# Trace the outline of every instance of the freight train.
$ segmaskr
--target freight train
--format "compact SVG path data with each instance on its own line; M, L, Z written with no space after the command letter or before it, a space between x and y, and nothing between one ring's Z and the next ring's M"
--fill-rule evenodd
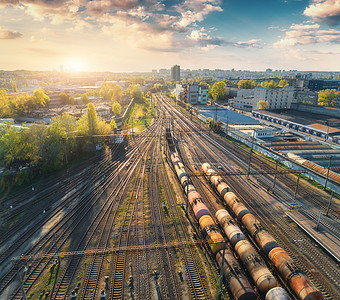
M242 269L235 258L232 252L228 249L226 243L202 198L190 180L181 159L176 151L169 131L167 131L166 136L169 145L170 153L170 158L177 176L187 197L187 202L190 206L199 225L204 237L208 243L212 252L215 256L218 264L223 272L224 277L231 292L236 300L256 300L257 296ZM232 220L226 215L227 211L223 212L219 211L219 218L223 220L223 224L227 224L231 223L233 227L230 231L231 243L238 246L236 250L247 269L261 295L265 296L265 300L286 300L290 299L287 292L282 288L277 286L277 282L264 263L249 242L244 239L244 235Z
M323 298L321 293L312 283L299 269L288 255L285 250L280 247L277 242L261 224L258 220L237 197L230 189L228 185L208 163L203 163L202 168L207 178L224 201L228 208L234 213L237 218L244 226L248 233L254 240L259 247L274 265L283 278L289 285L300 300L318 300ZM216 216L221 226L224 230L230 242L233 246L246 266L251 257L257 253L253 254L248 242L242 232L228 212L224 208L216 212ZM282 291L274 288L266 294L266 299L287 299L282 296ZM247 249L243 251L242 248Z

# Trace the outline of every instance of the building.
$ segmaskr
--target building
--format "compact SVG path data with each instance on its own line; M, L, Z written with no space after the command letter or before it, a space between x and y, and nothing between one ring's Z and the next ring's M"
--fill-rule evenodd
M312 91L318 91L326 89L334 89L338 91L340 91L340 80L309 80L308 85L308 89Z
M175 66L171 67L171 79L175 81L180 81L180 66L178 65L173 65Z
M177 84L176 87L176 98L186 103L188 103L192 105L201 104L206 104L208 99L208 93L209 91L208 86L204 85L191 84Z
M233 107L241 110L250 111L257 109L257 105L258 101L254 98L254 89L238 89L236 97L230 100L230 105Z
M295 94L295 88L293 87L289 87L279 88L268 90L266 88L258 87L254 89L254 102L258 103L259 101L263 100L268 102L268 106L267 109L279 109L290 108L292 102L293 102Z

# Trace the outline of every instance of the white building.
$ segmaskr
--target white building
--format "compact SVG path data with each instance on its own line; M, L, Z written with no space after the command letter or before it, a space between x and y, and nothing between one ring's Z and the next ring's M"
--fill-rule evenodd
M291 104L292 103L294 99L294 95L295 91L294 87L290 87L278 88L270 90L266 90L266 88L256 87L258 88L254 88L254 101L257 103L262 100L267 101L268 105L267 109L277 109L290 108Z
M257 109L257 102L254 98L254 89L238 89L236 98L231 99L231 104L233 107L241 110L250 111Z

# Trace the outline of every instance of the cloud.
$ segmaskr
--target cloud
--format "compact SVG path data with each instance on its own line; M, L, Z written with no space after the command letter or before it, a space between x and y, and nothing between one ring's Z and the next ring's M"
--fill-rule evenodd
M0 39L17 39L22 37L22 34L20 32L16 31L7 30L6 28L0 28Z
M191 31L190 35L187 35L187 40L191 42L187 43L188 46L198 45L202 50L207 51L216 48L216 47L228 44L228 42L221 38L217 37L212 37L209 33L209 31L206 31L204 27L203 27L199 29L195 29Z
M83 30L87 28L99 29L103 33L111 35L117 41L122 40L130 47L145 49L152 51L176 52L189 47L197 47L203 50L211 49L226 44L224 40L218 37L214 37L204 29L199 29L199 22L203 21L210 13L222 11L222 0L178 0L174 1L154 0L39 0L0 0L0 4L6 4L22 8L25 13L31 16L37 21L46 21L53 25L62 24L69 25L66 33ZM195 30L200 32L200 36L195 40ZM38 40L37 34L32 35L32 40Z
M236 43L233 44L233 46L240 48L256 48L260 49L263 47L257 43L261 40L255 39L251 39L253 40L245 41L240 41Z
M136 8L138 6L139 2L138 0L93 0L95 1L91 1L85 6L87 7L87 11L90 15L94 15L98 16L110 11L113 10L117 11L118 10L127 11L127 10Z
M274 48L285 47L289 47L299 45L304 45L322 43L340 43L340 31L332 29L326 30L320 30L320 24L293 24L290 29L285 32L285 36L275 43L273 45Z
M323 22L331 26L334 26L340 23L340 0L313 0L313 3L308 6L304 11L304 15L308 16L312 18L317 22Z
M62 53L58 51L49 49L41 48L28 48L26 49L32 52L36 53L40 55L49 56L55 56L62 55Z
M209 1L205 0L186 0L174 7L176 11L181 14L181 18L178 23L179 26L185 27L194 23L198 21L199 22L203 21L205 16L213 12L219 12L223 11L221 7L221 0L213 0Z

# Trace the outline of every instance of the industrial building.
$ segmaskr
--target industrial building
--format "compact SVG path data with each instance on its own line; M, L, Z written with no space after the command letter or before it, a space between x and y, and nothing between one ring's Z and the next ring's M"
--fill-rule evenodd
M292 129L323 138L336 143L340 144L340 128L336 128L340 126L340 118L331 118L324 116L315 115L313 119L313 113L308 113L309 119L306 115L307 113L303 114L302 112L292 111L286 111L286 114L282 115L267 111L263 112L259 111L253 111L252 114L254 117L258 118L278 124L286 127ZM288 116L287 117L288 113L299 116Z

